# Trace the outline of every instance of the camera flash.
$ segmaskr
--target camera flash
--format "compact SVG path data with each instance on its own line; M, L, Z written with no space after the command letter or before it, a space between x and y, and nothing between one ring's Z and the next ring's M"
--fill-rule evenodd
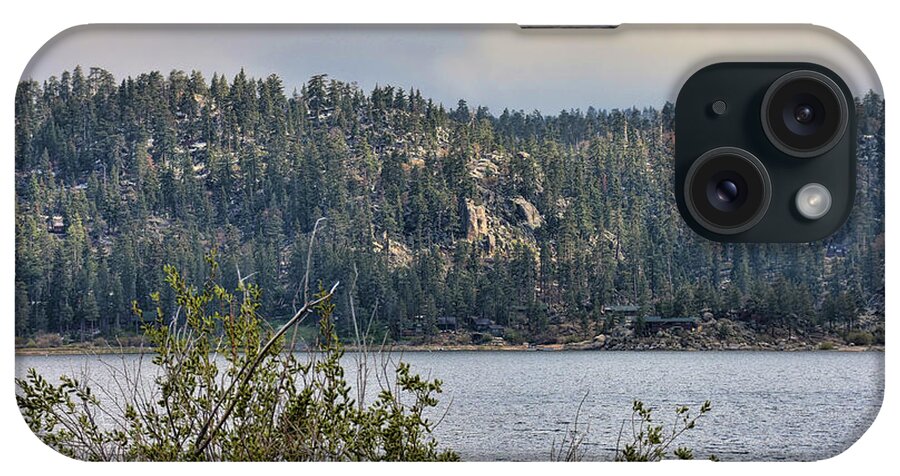
M796 195L795 204L798 212L804 217L811 220L816 220L826 215L831 208L832 198L828 189L823 185L816 183L810 183L800 188Z

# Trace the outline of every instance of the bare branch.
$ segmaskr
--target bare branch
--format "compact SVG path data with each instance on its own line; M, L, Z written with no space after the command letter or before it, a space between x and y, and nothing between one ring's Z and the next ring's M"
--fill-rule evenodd
M308 302L285 324L271 337L253 361L247 363L242 367L233 381L214 408L211 417L215 415L223 400L231 395L236 382L240 381L235 391L240 392L247 383L250 377L278 339L283 336L285 332L298 322L300 318L317 305L331 298L340 283L336 282L327 293L314 301ZM202 454L229 416L238 399L232 398L221 416L206 436L207 431L212 420L207 420L197 437L198 444L194 452L195 458Z

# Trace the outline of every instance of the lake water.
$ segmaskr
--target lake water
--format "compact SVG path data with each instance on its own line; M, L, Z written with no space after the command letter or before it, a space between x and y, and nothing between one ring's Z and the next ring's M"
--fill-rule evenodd
M678 441L694 449L697 458L714 454L722 460L816 460L836 455L854 443L875 418L883 398L884 353L876 352L415 352L402 355L415 371L444 381L440 407L431 414L434 421L447 411L435 434L442 446L454 448L464 460L547 460L554 442L558 443L575 417L579 403L584 399L579 422L589 425L585 459L611 460L621 425L630 418L632 401L639 398L654 408L657 420L671 422L675 405L688 404L695 410L704 400L711 399L714 409ZM85 369L95 385L112 390L105 363L121 367L120 356L18 356L17 375L22 376L31 366L53 381L59 374L80 375ZM125 356L126 362L132 366L138 357Z

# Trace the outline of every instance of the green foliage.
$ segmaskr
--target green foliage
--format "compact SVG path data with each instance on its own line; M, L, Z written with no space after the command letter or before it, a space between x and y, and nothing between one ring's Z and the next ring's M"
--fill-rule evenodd
M30 428L49 446L72 457L90 460L169 461L204 460L276 461L281 460L385 460L422 461L459 459L452 451L439 449L431 435L433 424L425 414L437 405L442 382L422 378L403 362L396 369L380 368L385 383L373 403L365 403L365 390L349 386L342 363L343 348L334 330L332 292L321 291L311 302L320 327L314 352L301 360L289 349L283 336L287 326L276 333L268 332L258 313L262 289L242 280L234 294L217 283L218 266L214 254L208 255L209 277L200 289L190 284L174 266L166 266L166 278L179 311L168 315L159 304L151 319L135 306L144 323L145 336L156 351L152 359L157 371L150 390L141 387L140 377L123 372L114 374L122 388L129 389L116 402L102 401L84 382L62 375L58 386L50 383L32 369L25 378L17 379L17 402ZM163 294L155 292L153 302L161 303ZM304 318L306 305L296 316Z
M677 407L675 411L675 419L669 427L662 423L656 424L653 419L653 410L635 399L630 423L631 435L630 441L621 446L622 434L626 431L624 422L616 447L615 461L645 462L650 461L659 461L665 459L671 450L676 459L693 459L693 452L690 448L682 447L670 448L683 433L694 428L698 420L711 410L711 404L708 400L700 406L697 414L692 415L689 408L685 406Z
M646 320L643 316L639 316L633 320L633 330L636 335L641 336L645 336L649 333L649 329Z
M25 337L54 332L71 342L138 334L142 323L130 313L133 300L146 309L160 305L170 314L176 307L174 291L162 290L157 304L147 297L164 287L163 263L172 264L197 283L206 278L205 249L221 249L223 286L238 288L238 268L262 288L259 313L278 321L292 314L297 297L297 256L305 263L316 220L327 215L330 229L320 235L312 257L312 273L330 281L349 282L356 271L363 281L350 297L333 300L338 314L347 316L351 298L361 316L375 313L376 327L396 341L416 316L424 316L423 340L434 334L436 318L449 315L466 324L483 317L521 333L528 342L550 341L551 320L587 328L605 304L633 304L662 316L694 315L703 308L758 315L761 326L793 330L820 324L852 331L863 311L884 316L884 101L872 92L859 100L858 191L852 217L835 236L818 243L777 245L719 244L698 237L682 223L668 187L672 177L673 107L562 111L555 115L509 110L496 115L462 100L450 109L396 86L379 86L370 91L316 74L293 95L279 77L251 78L242 71L230 79L215 74L209 81L199 72L144 73L118 81L101 68L77 69L43 80L21 82L15 96L16 248L16 336ZM489 230L469 230L471 205L484 208ZM515 204L524 200L541 225L526 222ZM336 331L346 337L352 330L341 320ZM63 220L61 229L47 229L55 216Z
M851 344L856 345L869 346L875 344L875 337L872 333L863 331L852 331L846 334L846 341Z
M524 343L525 339L521 332L514 329L504 329L503 336L502 336L505 341L511 344L518 345Z
M875 328L873 332L874 343L878 345L885 345L885 330L883 325L880 325Z
M618 436L614 460L632 462L661 461L669 455L669 449L682 434L689 430L694 429L698 420L711 410L711 404L708 400L700 406L697 414L692 416L687 406L676 407L675 418L668 430L664 424L655 424L651 408L645 406L641 401L634 400L631 419L631 439L622 447L623 436L626 432L626 422L624 422ZM550 455L551 461L562 461L571 462L582 461L587 454L586 446L590 426L581 421L581 409L588 395L585 395L577 409L573 423L569 424L559 444L554 440ZM670 454L677 459L688 460L694 458L693 450L684 446L678 446ZM716 455L710 455L709 460L718 461Z
M735 334L734 325L729 321L725 320L721 320L716 322L716 326L715 328L717 336L722 340L726 340L731 337Z

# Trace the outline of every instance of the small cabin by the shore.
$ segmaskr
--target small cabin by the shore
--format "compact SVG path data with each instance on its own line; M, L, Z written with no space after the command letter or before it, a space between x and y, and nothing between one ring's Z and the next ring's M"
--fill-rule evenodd
M406 322L401 331L401 337L416 337L421 336L425 334L424 321L424 316L417 315L411 317L410 321Z
M457 330L458 326L458 322L455 316L439 316L436 323L439 330L444 331L453 331Z
M504 332L504 327L495 323L493 320L486 318L480 318L475 321L474 327L476 332L489 334L494 337L501 337Z
M601 308L602 314L608 318L612 318L616 323L628 325L636 319L640 310L639 306L635 305L606 305Z

